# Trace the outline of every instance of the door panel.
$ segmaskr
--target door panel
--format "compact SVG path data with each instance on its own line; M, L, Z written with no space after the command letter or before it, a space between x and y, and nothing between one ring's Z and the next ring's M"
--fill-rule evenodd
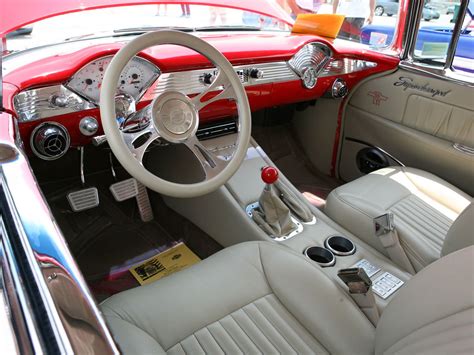
M474 88L400 69L392 74L366 82L354 93L347 106L344 117L344 129L339 161L339 177L347 182L364 174L357 168L356 155L365 145L351 140L352 138L383 149L404 163L405 165L422 169L438 175L472 195L474 194L474 156L454 148L452 144L457 143L470 148L474 148Z

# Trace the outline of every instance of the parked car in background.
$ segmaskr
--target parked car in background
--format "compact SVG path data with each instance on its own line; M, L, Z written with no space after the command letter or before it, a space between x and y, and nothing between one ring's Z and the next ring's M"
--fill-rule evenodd
M393 15L398 13L399 5L399 4L398 0L378 0L376 1L375 14L377 16L383 16L381 15L385 14L388 16L393 16Z
M376 0L375 15L377 16L381 16L385 14L390 17L394 15L398 14L399 8L399 0ZM438 19L440 16L440 12L432 5L427 3L424 7L423 11L422 16L425 21L429 21L434 19ZM454 12L454 5L453 7L453 14Z

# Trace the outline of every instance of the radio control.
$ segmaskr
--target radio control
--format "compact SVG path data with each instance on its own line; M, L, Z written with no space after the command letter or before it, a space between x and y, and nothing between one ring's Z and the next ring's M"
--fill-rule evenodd
M254 79L259 79L263 78L264 74L263 71L257 68L252 68L248 70L248 72L249 76Z
M215 75L211 73L205 73L200 77L200 81L205 84L210 85L214 81L215 77Z

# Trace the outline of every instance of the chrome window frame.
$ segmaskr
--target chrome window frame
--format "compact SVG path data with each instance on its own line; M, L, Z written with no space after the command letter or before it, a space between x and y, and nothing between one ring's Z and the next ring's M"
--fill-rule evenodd
M445 63L438 65L434 65L420 62L415 56L414 53L422 16L424 1L418 1L412 0L407 13L412 14L409 18L405 27L404 46L401 55L399 67L405 70L444 80L448 80L464 86L474 87L474 75L464 74L461 71L453 69L453 63L457 47L461 33L464 20L467 13L468 1L461 1L458 16L449 45Z

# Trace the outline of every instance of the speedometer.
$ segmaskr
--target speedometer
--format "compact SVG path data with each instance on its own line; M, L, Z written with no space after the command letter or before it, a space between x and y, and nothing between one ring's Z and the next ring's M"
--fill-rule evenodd
M152 63L140 57L134 57L124 68L117 84L117 94L126 94L138 101L147 88L153 83L160 74L160 70ZM80 95L97 104L100 102L100 91L104 74L113 57L109 56L92 61L75 73L67 83L66 86Z

